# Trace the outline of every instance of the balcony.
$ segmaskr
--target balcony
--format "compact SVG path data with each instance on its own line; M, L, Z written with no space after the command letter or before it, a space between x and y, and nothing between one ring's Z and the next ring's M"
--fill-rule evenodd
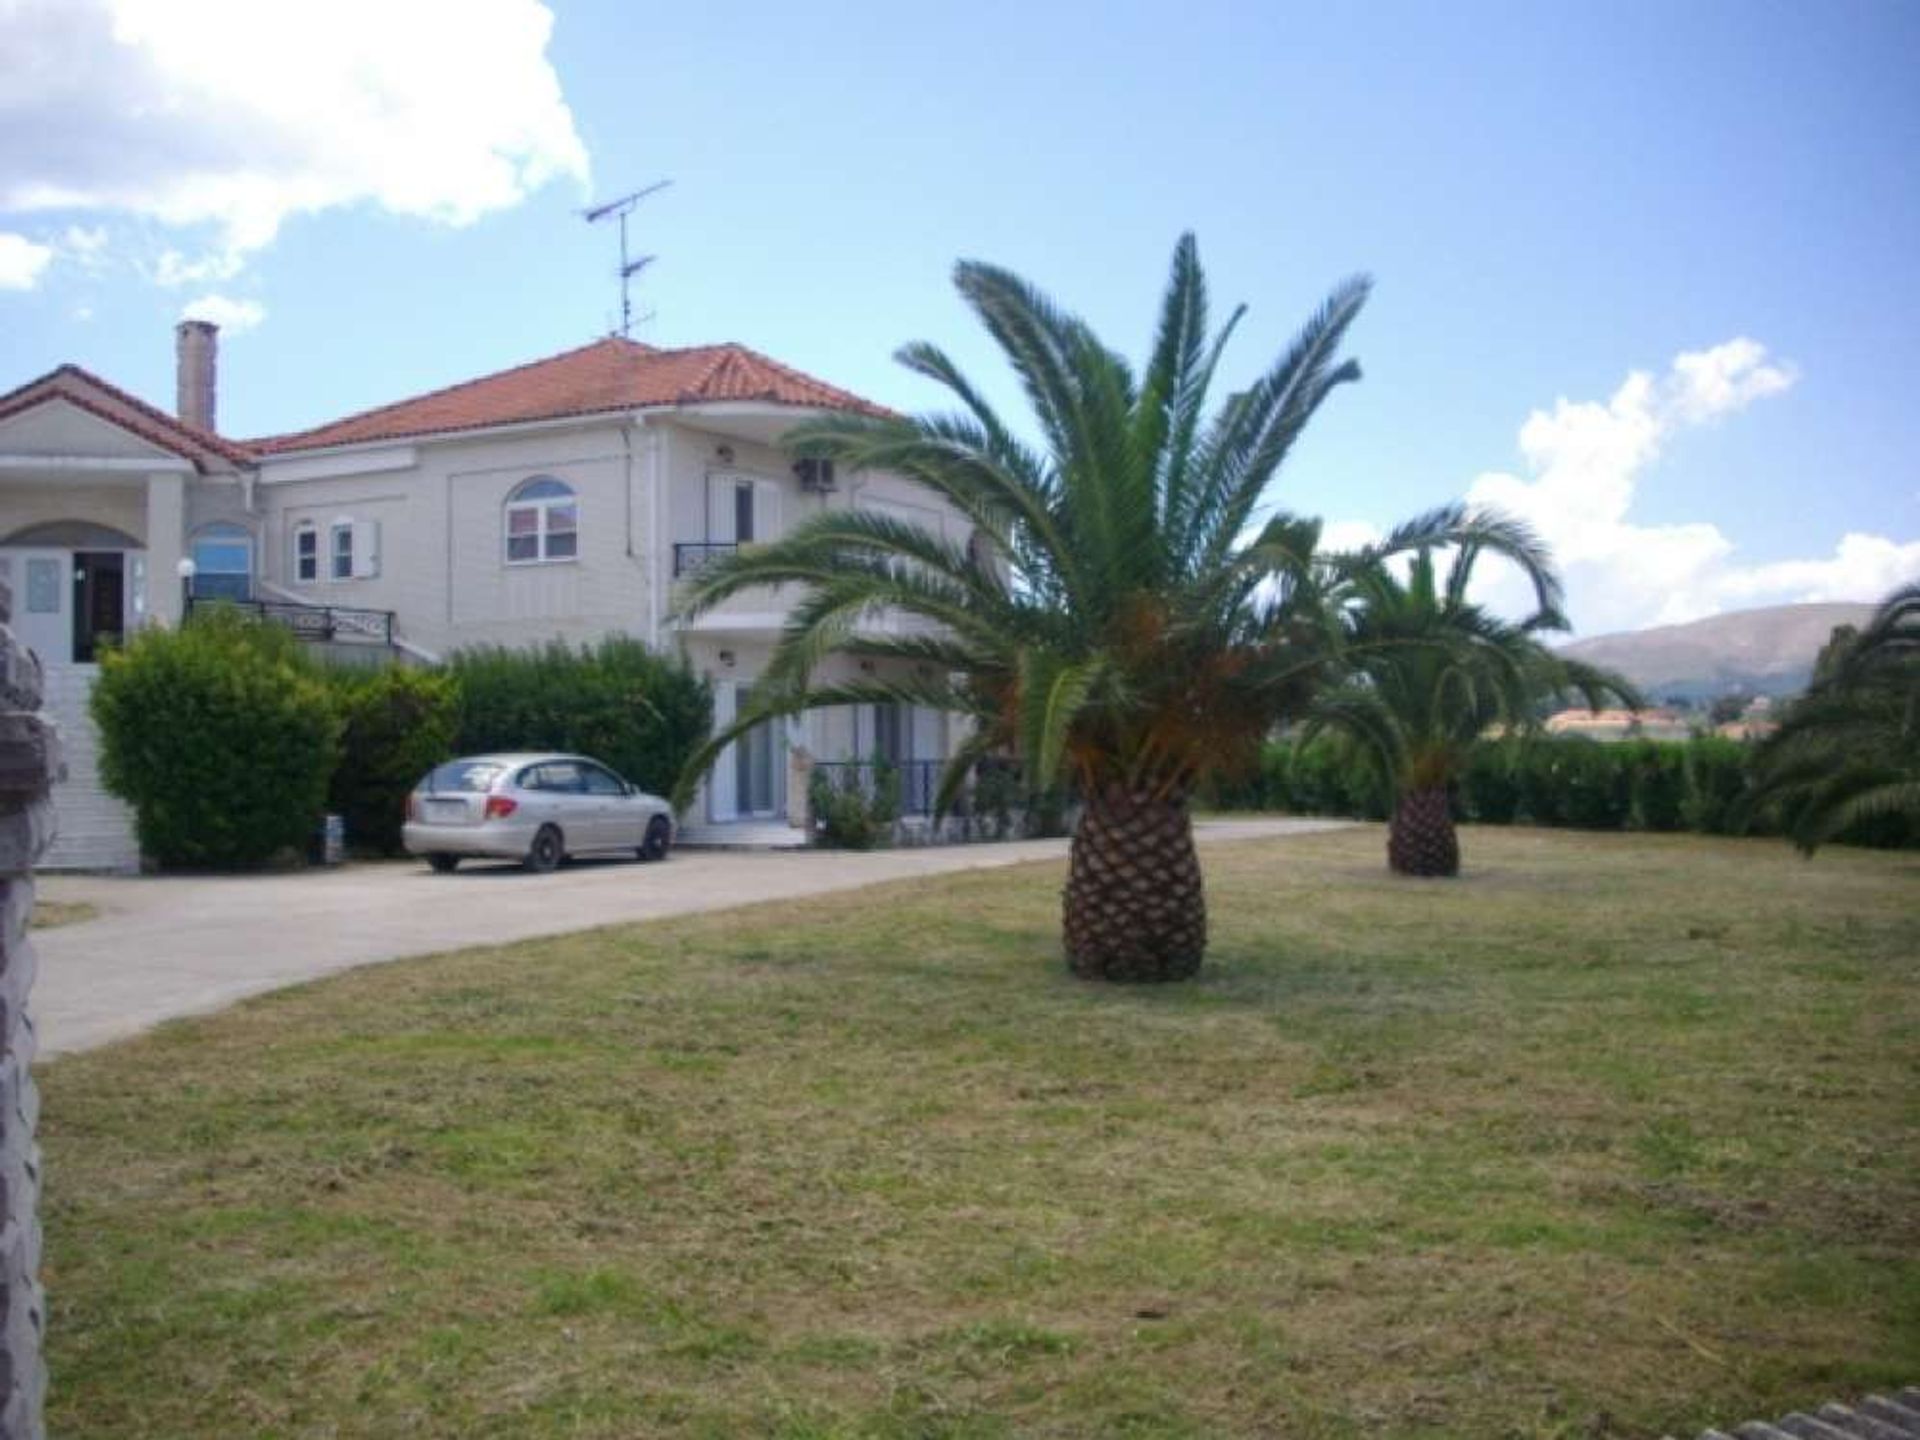
M738 547L732 542L676 542L673 547L673 575L677 579L693 575L717 561L729 557L735 553Z
M220 609L238 611L287 628L300 639L318 643L336 643L393 646L394 612L359 608L312 605L288 602L190 596L186 601L187 617Z

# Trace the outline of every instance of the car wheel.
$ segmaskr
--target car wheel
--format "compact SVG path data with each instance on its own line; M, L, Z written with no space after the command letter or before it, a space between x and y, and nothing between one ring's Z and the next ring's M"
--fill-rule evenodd
M660 861L666 858L670 847L671 833L670 824L664 816L656 816L649 823L643 844L639 850L639 857L644 861Z
M443 853L433 853L426 857L429 864L434 872L442 874L452 873L458 866L460 857L456 855Z
M525 868L536 873L548 873L557 868L564 856L564 848L561 833L556 827L549 825L538 831L523 861Z

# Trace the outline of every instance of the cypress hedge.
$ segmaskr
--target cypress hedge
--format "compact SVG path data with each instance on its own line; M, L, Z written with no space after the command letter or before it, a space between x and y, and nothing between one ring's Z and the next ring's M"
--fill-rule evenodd
M430 768L457 753L537 749L570 750L596 757L648 790L665 794L712 724L711 688L682 660L659 656L637 640L613 638L579 649L557 641L537 650L478 649L460 653L441 671L388 666L370 670L329 666L285 628L213 606L181 628L145 630L105 659L90 703L101 737L101 774L107 787L134 807L141 851L163 867L247 868L305 856L327 809L344 815L349 846L362 853L397 853L406 795Z
M1577 736L1515 738L1482 744L1470 756L1453 796L1456 819L1483 824L1525 824L1594 830L1685 831L1728 835L1780 833L1776 819L1765 809L1749 804L1751 746L1722 736L1706 735L1683 741L1633 740L1609 744ZM1204 799L1211 807L1228 810L1274 810L1380 820L1390 812L1390 791L1373 760L1339 737L1323 736L1303 745L1291 740L1272 741L1264 748L1258 773L1217 785ZM1881 817L1847 832L1844 842L1890 848L1920 844L1920 832L1897 817Z
M341 721L340 759L331 778L327 805L344 818L349 845L358 852L390 855L400 853L406 796L430 769L453 756L458 716L456 681L448 674L392 664L369 670L338 668L329 673L330 690Z
M637 639L610 636L595 645L575 647L558 640L536 649L473 648L452 655L448 668L458 692L457 749L462 753L538 749L571 751L591 756L652 793L667 795L688 759L710 732L713 714L711 688L683 658L662 656Z

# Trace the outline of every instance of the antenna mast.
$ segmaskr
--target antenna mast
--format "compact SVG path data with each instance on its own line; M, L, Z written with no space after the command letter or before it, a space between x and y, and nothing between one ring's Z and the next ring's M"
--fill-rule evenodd
M630 280L658 257L650 254L636 259L629 258L628 217L640 201L670 186L672 179L664 179L618 199L581 212L586 222L597 223L612 218L618 219L620 258L619 274L621 289L621 320L619 332L623 338L629 338L633 321L630 294ZM641 321L652 318L650 311Z

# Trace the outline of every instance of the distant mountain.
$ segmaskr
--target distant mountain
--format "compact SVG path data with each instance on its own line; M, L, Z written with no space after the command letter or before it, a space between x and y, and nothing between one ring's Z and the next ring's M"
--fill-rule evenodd
M1573 642L1561 648L1571 657L1620 671L1652 697L1706 700L1732 692L1780 696L1800 691L1807 684L1816 658L1837 624L1861 625L1874 611L1866 604L1821 603L1778 606L1727 613L1694 622L1600 636Z

